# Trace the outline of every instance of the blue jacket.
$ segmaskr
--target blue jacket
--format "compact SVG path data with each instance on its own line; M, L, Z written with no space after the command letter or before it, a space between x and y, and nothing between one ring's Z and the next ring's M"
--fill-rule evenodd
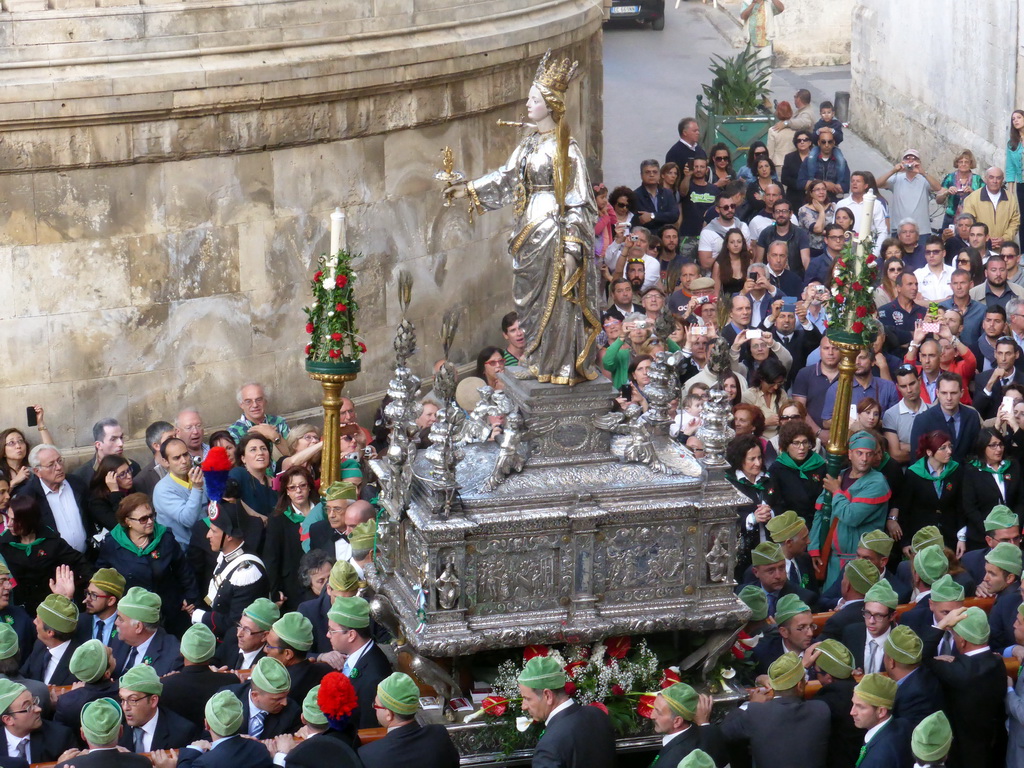
M656 233L667 224L674 224L679 217L680 209L670 190L659 186L657 193L657 210L655 209L654 200L643 185L634 190L637 201L637 211L655 214L653 219L644 226Z
M833 151L833 156L836 162L825 168L819 163L820 151L816 145L802 163L798 177L798 188L803 190L808 182L818 178L831 182L839 184L844 193L848 193L850 185L850 170L842 152L837 146Z
M122 544L112 534L105 537L101 545L97 561L97 568L113 568L126 579L126 589L137 586L142 587L162 597L162 611L165 621L169 615L180 612L182 599L194 604L202 595L191 565L171 530L167 527L162 533L154 549L146 555L141 555Z

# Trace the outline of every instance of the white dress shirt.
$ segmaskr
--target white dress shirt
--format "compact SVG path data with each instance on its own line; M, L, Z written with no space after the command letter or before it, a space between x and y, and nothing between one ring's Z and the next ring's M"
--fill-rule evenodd
M571 706L575 702L570 698L555 707L549 714L545 721L545 728L550 724L552 718L561 711Z
M68 650L70 646L70 640L64 642L57 646L47 649L49 657L43 677L43 682L49 684L52 676L63 656Z
M81 513L70 484L65 480L56 491L51 490L45 483L41 483L47 502L51 510L59 534L71 547L80 552L85 552L87 540Z
M7 754L11 757L16 757L20 756L18 748L23 741L25 746L24 757L28 764L32 763L30 751L30 737L28 736L18 738L5 728L7 744Z
M152 749L152 745L159 714L159 710L157 710L149 721L145 725L136 728L136 731L141 730L143 733L142 742L142 748L140 751L149 753Z

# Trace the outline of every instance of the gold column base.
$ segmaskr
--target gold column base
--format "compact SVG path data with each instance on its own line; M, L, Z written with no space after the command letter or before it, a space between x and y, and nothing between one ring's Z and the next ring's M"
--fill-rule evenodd
M310 378L321 383L323 391L322 403L324 415L323 441L324 445L321 460L321 490L325 491L331 484L339 479L340 473L340 423L341 393L345 383L356 379L357 373L334 374L308 373Z
M865 347L842 342L831 341L840 351L840 359L837 389L828 441L826 449L829 454L845 457L848 452L849 430L849 412L852 399L852 388L857 356Z

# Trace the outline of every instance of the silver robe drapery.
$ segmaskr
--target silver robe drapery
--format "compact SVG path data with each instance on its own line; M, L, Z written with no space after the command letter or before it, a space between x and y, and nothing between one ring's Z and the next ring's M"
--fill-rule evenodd
M601 329L595 306L598 282L594 254L594 230L596 206L583 157L575 141L569 141L569 179L566 188L564 217L561 222L553 184L554 163L557 151L555 131L526 136L504 166L468 184L471 200L478 210L495 210L513 203L516 217L509 243L513 269L513 297L520 325L526 336L525 351L519 363L540 381L569 385L596 378L596 339ZM562 255L565 239L581 243L580 257L568 267Z

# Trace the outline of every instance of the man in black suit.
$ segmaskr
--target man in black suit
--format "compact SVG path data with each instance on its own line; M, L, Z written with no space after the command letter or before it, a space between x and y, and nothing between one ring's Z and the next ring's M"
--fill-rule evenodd
M182 669L178 640L159 625L162 602L161 597L141 587L132 587L119 602L115 623L120 641L115 650L115 677L119 677L136 666L144 664L152 667L159 676Z
M107 646L116 647L118 634L116 626L117 609L118 601L125 595L126 585L124 577L113 568L103 568L98 570L91 576L85 592L83 604L85 611L80 613L76 637L83 642L89 639L97 639Z
M336 597L355 597L359 588L359 579L354 567L347 561L336 561L332 567L328 581L318 597L300 604L297 611L312 622L314 639L313 651L317 654L332 652L332 648L328 631L328 614Z
M849 562L843 570L840 591L843 600L837 611L826 621L821 634L821 638L839 640L847 626L863 623L864 595L881 579L877 568L868 560L856 559Z
M857 764L858 768L911 768L913 760L910 750L911 730L904 721L894 718L892 712L897 689L896 682L878 673L864 676L854 689L851 713L857 728L868 732Z
M853 679L853 657L849 649L837 641L828 639L810 646L806 654L815 677L822 686L814 699L825 702L830 711L831 723L829 742L830 768L854 768L863 740L862 736L851 717L853 691L857 681Z
M652 716L655 732L663 736L662 747L655 759L657 763L667 766L677 766L681 760L695 750L700 749L709 754L718 766L728 764L728 751L717 727L709 724L713 698L709 695L700 695L688 684L676 683L659 691L655 699Z
M1011 336L1003 336L996 341L994 347L994 358L995 366L990 372L985 384L978 387L985 379L979 376L973 399L973 406L984 420L995 418L997 410L1001 402L1005 388L1012 384L1021 385L1024 381L1024 371L1017 368L1021 350Z
M543 725L544 729L535 749L533 760L534 765L550 768L612 768L615 764L615 737L609 718L605 713L594 707L582 707L571 699L565 689L567 678L560 664L549 656L529 659L518 678L518 685L522 698L522 711L535 722Z
M324 676L332 671L332 667L325 663L309 661L306 656L313 644L313 630L311 622L298 612L290 612L283 615L272 627L268 634L265 649L266 655L279 661L288 669L291 680L290 698L300 704L311 689L319 684Z
M775 612L776 631L767 633L752 651L752 657L756 663L755 675L767 674L770 666L775 660L788 653L801 656L813 642L815 625L810 607L795 595L785 595L779 601Z
M937 404L921 413L915 418L911 433L911 446L917 446L921 436L933 430L943 430L953 438L953 451L952 458L963 464L972 452L981 429L981 418L974 408L961 404L962 388L962 380L958 374L948 371L939 374L937 385Z
M1004 542L1020 547L1021 543L1021 532L1018 516L1007 506L1001 504L992 508L983 521L983 526L985 530L985 548L973 549L965 553L960 560L962 566L969 573L976 584L982 585L985 575L986 554L1000 542ZM985 596L980 588L977 596Z
M790 354L793 360L786 386L791 387L796 374L805 367L808 356L821 344L821 334L815 326L807 320L805 306L797 297L779 298L773 301L771 314L764 324L779 342ZM777 244L773 243L772 247L773 251Z
M958 654L954 656L940 655L931 660L929 667L942 686L945 694L946 710L954 732L954 743L948 765L959 767L996 768L1005 765L1006 747L1006 714L1004 701L1007 689L1007 676L1002 659L991 651L988 644L990 630L985 613L978 606L954 609L937 624L940 630L952 629Z
M233 632L228 632L217 648L215 657L218 664L230 670L248 670L253 668L258 661L266 655L264 649L270 628L280 617L280 611L277 605L265 597L260 597L246 607Z
M203 724L202 713L206 703L217 691L227 686L241 683L236 675L225 672L216 672L210 669L209 665L216 648L216 639L211 630L203 624L197 624L190 627L182 637L180 647L184 665L180 673L168 675L162 678L163 692L160 702L163 708L189 720L201 728Z
M809 594L801 597L809 604L815 605L820 585L815 575L812 561L807 552L809 544L809 533L806 523L795 511L788 510L768 521L766 527L771 540L780 545L785 562L787 579L794 588L806 590Z
M773 541L766 541L757 545L751 552L752 572L756 581L766 593L770 617L775 615L779 601L786 595L793 595L809 605L815 603L816 595L813 591L804 588L790 579L787 569L787 560L780 544Z
M113 666L113 655L111 649L103 645L99 640L93 639L85 642L74 651L70 664L71 671L82 685L65 692L57 699L53 717L54 721L67 727L77 734L82 726L80 718L83 707L90 702L105 698L118 699L118 687L111 677Z
M337 690L337 686L344 686L340 672L332 672L321 684L311 689L302 702L301 711L304 737L300 743L293 734L283 734L275 739L273 748L275 764L283 765L287 768L319 768L326 764L344 768L364 768L356 752L355 728L351 722L335 720L332 725L318 704L321 685Z
M145 437L147 446L152 450L153 460L143 468L133 479L133 491L145 493L151 497L156 485L168 472L168 464L161 454L160 447L163 442L176 434L176 429L171 423L164 421L156 421L147 427Z
M460 757L446 729L440 725L419 726L414 717L419 708L419 691L415 682L407 674L396 672L385 679L378 685L374 706L379 725L389 731L384 738L360 747L358 756L366 768L458 768Z
M670 190L662 186L660 176L660 165L656 159L646 159L641 164L642 184L634 192L636 198L638 211L635 223L644 226L656 234L667 224L674 224L679 217L679 206Z
M903 614L900 619L901 624L909 627L918 634L925 646L924 657L929 659L936 655L952 655L956 654L955 634L951 629L941 630L937 628L945 616L952 611L963 606L965 595L963 587L953 581L949 574L945 574L931 584L927 600L928 612L918 611L920 604L912 611Z
M108 417L97 421L93 426L92 431L95 451L93 457L74 471L73 475L81 480L87 485L92 479L100 461L107 456L123 456L124 450L124 430L116 419ZM132 476L136 476L140 473L141 469L138 463L127 457L123 457L130 464Z
M244 706L231 691L220 691L207 702L204 712L207 729L210 735L210 741L196 741L180 751L176 762L171 754L155 755L153 761L156 768L172 768L176 766L190 768L273 768L273 763L267 748L257 741L240 737L245 731L246 716Z
M37 500L41 514L40 524L55 530L72 547L82 553L88 552L89 538L98 531L88 511L87 498L87 483L79 478L66 474L64 459L57 447L47 444L41 444L34 447L29 455L29 464L34 475L15 489L14 495L29 495ZM53 512L54 504L68 511L57 519Z
M333 650L347 656L342 671L351 679L359 700L358 717L352 716L358 728L376 727L377 720L372 703L378 684L393 672L387 658L371 637L368 602L361 597L340 597L335 599L328 615L328 632Z
M856 551L857 559L868 559L878 570L881 575L881 579L887 582L897 596L897 605L910 602L912 591L910 583L891 571L887 567L894 540L883 530L874 530L862 533ZM840 598L841 579L837 579L822 594L818 610L829 610L835 608ZM851 647L851 650L857 658L856 650Z
M22 759L28 764L54 761L65 751L75 746L75 737L71 730L50 721L44 721L41 716L41 708L25 686L0 677L0 719L6 732L5 737L0 744L0 760L15 765L15 759Z
M768 673L768 687L760 687L751 692L747 708L731 710L725 717L720 728L726 741L748 746L754 763L759 768L790 768L795 765L804 768L825 768L829 742L831 713L826 703L812 699L805 701L803 696L806 685L805 670L800 658L794 653L786 653L771 664ZM785 747L780 746L780 738L785 738Z
M986 556L985 575L982 586L985 596L995 597L995 603L989 611L988 618L991 632L989 641L994 650L999 653L1015 644L1013 627L1017 616L1017 609L1022 603L1021 590L1022 555L1020 547L1009 543L1002 543L996 545Z
M895 610L898 605L897 595L887 581L880 580L866 592L863 603L859 605L863 619L857 622L848 624L843 628L841 636L843 644L852 652L855 667L861 669L864 673L883 672L883 647L895 620Z
M59 763L59 768L120 768L150 768L151 762L144 756L118 750L118 744L122 731L122 710L113 698L102 698L86 704L81 711L81 734L87 746L88 754L74 749L60 755L63 762Z
M696 119L692 117L686 117L681 119L678 125L679 140L667 151L665 163L676 162L679 166L681 175L683 166L690 160L694 158L708 159L705 150L700 144L700 130Z
M922 719L944 707L944 697L941 685L926 667L922 666L923 642L914 631L907 627L900 625L894 627L885 641L883 662L885 673L898 684L893 709L893 715L915 727Z
M41 681L49 685L70 685L77 681L69 667L72 654L79 644L74 638L78 620L78 609L65 595L49 594L39 606L34 623L36 630L36 642L30 655L23 664L21 671L24 676Z
M285 733L293 733L300 725L300 706L289 698L291 679L284 665L272 658L265 657L257 663L248 682L223 689L235 695L242 703L245 727L244 732L257 739L269 739Z
M175 749L183 747L201 735L200 729L193 723L161 707L160 703L163 687L156 672L152 667L142 664L128 670L119 680L119 696L124 708L125 719L128 726L122 734L119 744L132 752L145 753L161 749Z

